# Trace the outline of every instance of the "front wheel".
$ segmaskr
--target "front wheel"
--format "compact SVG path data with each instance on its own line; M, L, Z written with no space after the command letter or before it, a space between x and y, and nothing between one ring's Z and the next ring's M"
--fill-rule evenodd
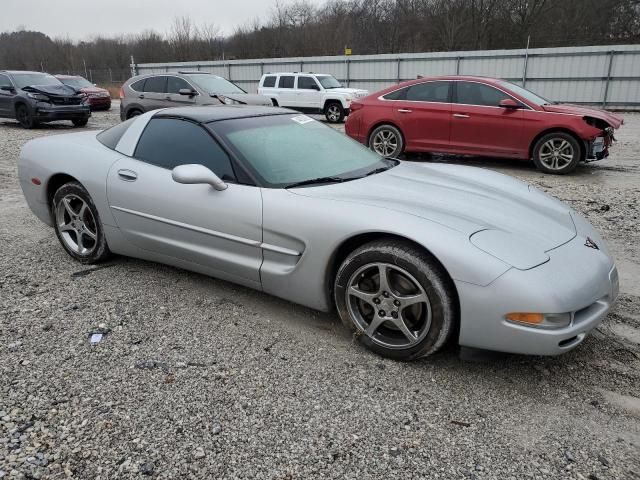
M326 105L325 110L325 116L328 122L333 123L338 123L342 122L345 116L345 112L342 106L339 102L331 102Z
M91 264L99 262L107 258L110 254L98 212L87 190L79 182L69 182L58 189L54 195L53 206L54 225L57 237L69 255L84 264Z
M88 122L88 118L84 118L80 119L73 119L72 122L75 127L82 127L86 126Z
M537 168L544 173L557 174L566 174L571 172L577 167L582 155L580 146L578 142L573 136L563 132L553 132L543 136L537 141L533 149L533 160Z
M407 242L395 240L382 240L369 243L352 252L341 265L336 276L334 288L334 299L341 321L353 331L359 342L374 352L386 357L407 361L430 355L440 349L447 341L454 330L458 317L455 293L451 280L436 260L425 251Z
M403 153L404 147L404 142L401 132L395 127L391 125L381 125L372 132L369 138L369 148L385 158L397 158Z
M30 129L35 128L38 124L33 117L26 105L18 105L16 109L16 118L20 124L23 128Z

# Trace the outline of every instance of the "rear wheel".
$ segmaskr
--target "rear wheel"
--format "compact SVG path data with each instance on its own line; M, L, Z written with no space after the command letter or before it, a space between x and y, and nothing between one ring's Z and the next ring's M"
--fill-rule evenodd
M346 258L339 269L335 280L334 293L336 306L342 322L353 331L359 342L374 352L386 357L408 361L432 354L442 347L455 329L457 318L457 304L452 282L437 261L426 252L408 242L395 240L383 240L369 243L357 249Z
M29 111L26 105L18 105L16 109L16 118L22 127L29 129L35 128L38 124L33 117Z
M89 194L79 182L69 182L58 189L54 195L53 206L54 226L58 239L69 255L84 264L91 264L99 262L107 258L110 254L98 212Z
M127 114L126 119L128 119L141 115L143 112L141 110L137 109L131 109Z
M333 123L338 123L342 122L345 116L345 112L342 106L339 102L329 102L325 107L324 113L326 118L328 122Z
M82 127L86 126L88 122L88 118L83 118L81 119L76 119L72 120L73 125L76 127Z
M401 132L396 127L387 124L377 127L371 134L369 140L369 148L385 158L397 158L403 153L404 147L404 142Z
M577 166L582 156L582 152L579 143L572 135L562 132L553 132L543 136L537 141L533 150L533 159L536 166L539 170L545 173L558 174L566 174L572 172Z

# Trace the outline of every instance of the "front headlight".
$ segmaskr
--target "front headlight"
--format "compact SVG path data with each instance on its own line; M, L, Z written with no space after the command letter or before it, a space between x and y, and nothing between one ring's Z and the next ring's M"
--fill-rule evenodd
M43 94L31 92L30 92L26 95L30 98L40 101L49 101L49 97Z

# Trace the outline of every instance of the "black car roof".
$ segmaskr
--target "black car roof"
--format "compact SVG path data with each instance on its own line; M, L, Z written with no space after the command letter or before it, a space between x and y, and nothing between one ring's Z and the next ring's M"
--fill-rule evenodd
M188 119L200 123L209 123L224 120L265 116L293 114L298 112L278 107L260 106L241 106L221 105L219 106L205 106L179 107L164 109L157 112L153 117L160 118L165 118L178 117Z

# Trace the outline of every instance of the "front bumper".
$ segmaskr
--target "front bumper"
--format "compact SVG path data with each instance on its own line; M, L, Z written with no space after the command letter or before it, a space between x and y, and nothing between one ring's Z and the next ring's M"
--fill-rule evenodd
M85 104L83 105L58 106L40 102L35 107L33 111L34 117L40 122L47 122L63 120L71 120L89 118L91 114L90 106Z
M569 351L581 343L591 331L603 321L617 297L619 288L617 270L602 241L596 233L588 235L603 247L597 250L586 246L586 234L580 233L573 240L548 252L550 260L542 265L525 271L512 268L485 288L457 281L461 310L460 345L491 350L521 354L542 355L556 355ZM558 329L544 329L508 322L503 316L511 312L574 313L573 320L569 326Z
M89 97L88 101L91 109L109 109L111 106L111 97Z

